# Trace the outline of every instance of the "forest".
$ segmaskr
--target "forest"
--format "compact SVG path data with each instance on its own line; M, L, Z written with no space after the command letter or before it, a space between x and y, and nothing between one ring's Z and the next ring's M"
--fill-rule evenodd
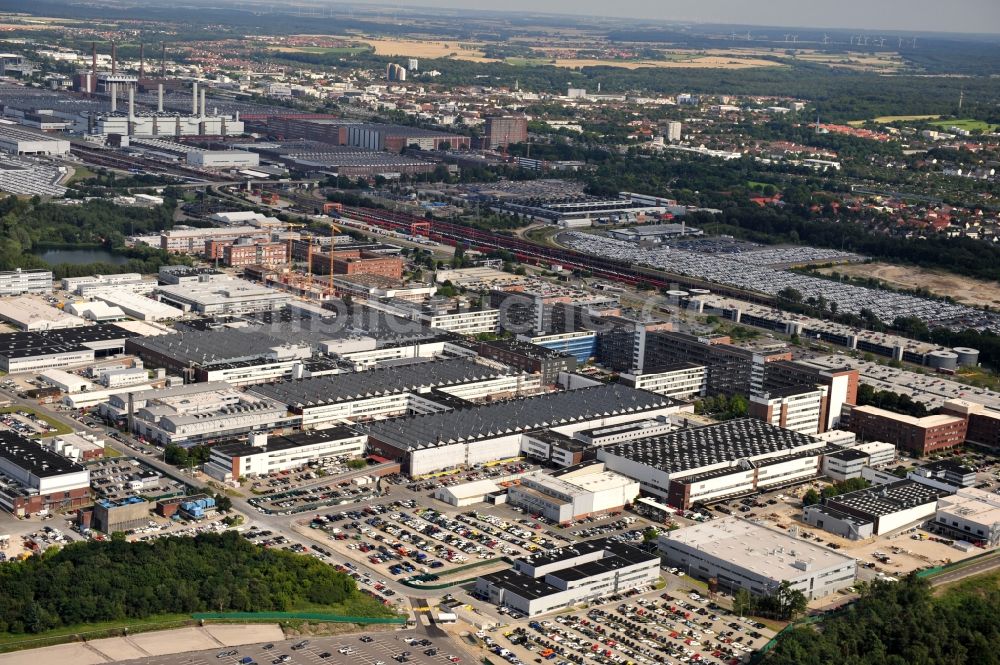
M152 234L171 227L175 201L168 198L162 206L147 208L119 206L107 200L90 200L76 205L61 205L43 202L37 199L25 200L10 196L0 200L0 271L21 268L53 268L55 278L101 273L106 274L126 272L155 273L161 265L182 262L189 259L169 255L157 248L142 246L127 249L124 244L126 237L133 234ZM103 263L49 266L34 253L49 247L105 247L127 257L128 261L122 264Z
M391 616L391 611L359 592L351 578L314 558L253 545L233 530L220 534L202 534L193 538L173 537L131 543L116 535L110 541L73 543L62 548L0 566L0 633L39 633L55 628L98 622L137 619L164 614L188 614L200 611L281 611L322 606L335 612L357 616Z
M911 576L896 582L872 582L865 586L859 599L840 615L823 620L820 630L810 627L798 627L783 634L777 645L764 661L768 665L964 665L1000 665L1000 623L996 619L1000 614L1000 581L995 575L985 579L973 578L935 596L928 582Z

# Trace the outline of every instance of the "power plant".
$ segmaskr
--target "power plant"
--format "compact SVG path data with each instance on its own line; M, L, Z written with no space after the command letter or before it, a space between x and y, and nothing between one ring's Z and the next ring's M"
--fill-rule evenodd
M110 72L98 72L96 43L91 45L91 71L77 74L75 83L77 90L96 97L105 96L110 100L110 111L87 112L75 121L75 130L93 135L117 134L124 136L150 137L215 136L240 135L244 133L244 125L237 113L231 115L207 112L205 87L200 90L197 82L192 83L192 101L190 114L164 111L164 88L176 90L182 82L175 79L165 79L165 45L161 45L160 78L146 78L144 44L140 44L138 75L119 72L116 43L112 42ZM135 108L135 91L157 90L157 107L155 111Z

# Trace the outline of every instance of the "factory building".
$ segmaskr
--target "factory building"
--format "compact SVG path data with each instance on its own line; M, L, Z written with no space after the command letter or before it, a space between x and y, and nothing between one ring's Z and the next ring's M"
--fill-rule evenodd
M809 436L749 418L680 430L661 435L632 440L598 449L597 456L609 469L638 480L644 491L666 500L672 506L686 510L696 503L709 502L800 483L819 476L821 456L828 450L826 444Z
M896 482L877 485L854 492L824 499L822 503L803 507L803 522L849 539L863 539L893 532L934 515L939 499L952 493L910 480L900 480Z
M66 277L61 280L61 288L66 291L78 295L85 295L84 287L112 287L123 286L143 282L142 274L136 273L120 273L122 274L104 275L99 274L87 276L73 277Z
M531 336L519 335L517 339L574 357L578 364L584 364L595 356L597 336L593 331L576 331L578 332L557 333Z
M83 463L104 458L105 441L91 434L68 434L41 440L41 445L58 454L79 463Z
M212 446L210 460L205 466L205 473L218 480L227 481L253 475L261 476L297 468L319 459L338 457L358 457L363 455L368 436L345 427L339 426L326 429L305 431L282 436L253 432L245 442L222 443Z
M51 306L38 297L32 296L19 296L3 299L0 303L0 318L22 330L35 332L58 329L78 327L86 324L85 320L67 313L63 310Z
M70 144L68 140L56 138L42 133L29 130L7 121L0 121L0 151L15 155L66 156L70 150Z
M401 281L404 263L401 258L381 255L370 251L360 250L337 250L327 253L312 253L311 269L314 274L323 275L335 274L340 275L375 275Z
M192 150L188 149L185 159L187 164L196 167L210 169L233 168L246 168L259 166L259 154L237 150Z
M552 429L562 434L570 435L579 430L664 416L680 411L682 405L668 398L616 384L601 385L482 405L461 407L442 412L373 422L368 427L370 449L376 454L401 462L405 473L418 476L446 469L516 457L521 453L521 434L544 429Z
M159 445L177 445L188 446L222 441L254 431L269 431L283 428L292 424L284 405L253 394L240 392L224 381L175 386L161 389L132 391L112 395L99 409L104 417L127 425L132 432Z
M864 440L886 441L915 456L924 456L942 450L949 449L962 444L966 440L967 420L962 417L943 414L926 416L921 418L900 414L871 406L861 406L847 405L844 409L845 416L848 421L847 428Z
M582 518L622 509L633 502L639 494L639 482L605 469L605 464L598 462L583 462L550 474L535 472L521 477L519 483L510 487L507 502L512 505L524 508L533 514L540 514L556 523L563 524Z
M0 369L8 373L37 372L49 369L64 368L91 363L96 359L124 353L125 340L138 335L116 324L102 324L92 326L35 332L21 332L0 334Z
M596 599L651 586L660 579L660 557L654 553L648 553L624 544L602 539L575 543L571 546L516 560L512 569L489 574L478 578L475 586L476 595L496 605L510 608L524 615L531 617L566 608Z
M99 500L94 504L91 525L95 529L109 535L115 532L122 532L147 526L150 521L150 513L154 504L139 497L130 497L117 501L106 499Z
M731 594L741 588L756 596L764 596L773 593L783 581L788 581L793 589L800 591L810 600L827 596L840 590L853 587L858 569L855 559L771 528L734 517L720 519L675 530L661 535L658 540L658 547L666 562L692 576L703 580L716 579L720 588Z
M247 238L251 240L264 242L270 240L270 231L258 227L249 225L245 226L214 227L210 228L174 228L160 233L160 249L173 253L200 254L204 252L207 244L212 241L234 242L240 238ZM213 259L219 256L208 256Z
M90 499L90 478L88 470L74 461L42 446L38 443L24 438L9 430L0 430L0 506L19 517L23 517L43 511L61 510L86 505Z
M380 369L278 383L252 388L253 393L286 405L288 411L299 418L302 427L312 427L326 423L353 422L418 413L431 413L448 409L435 398L437 394L468 400L488 398L495 399L514 397L539 388L537 380L506 369L498 369L465 358L413 363Z
M539 374L544 385L555 385L561 373L575 372L578 364L574 356L524 341L507 339L485 341L469 340L468 346L482 357L487 358L511 366L528 373Z
M853 443L833 452L824 455L822 465L822 474L837 482L862 477L864 467L875 468L885 466L894 462L896 458L896 447L892 444L884 442L869 442L867 443Z
M292 299L290 294L240 279L232 279L161 286L157 291L161 301L187 312L195 312L208 315L227 314L236 314L271 311L284 307Z

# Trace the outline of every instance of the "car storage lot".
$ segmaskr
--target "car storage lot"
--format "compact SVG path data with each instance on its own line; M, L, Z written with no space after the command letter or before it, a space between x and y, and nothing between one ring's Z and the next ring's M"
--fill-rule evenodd
M474 511L452 516L424 506L410 499L315 515L308 526L326 532L330 548L338 554L395 577L407 577L418 574L446 575L460 566L507 557L520 557L535 551L545 550L564 545L569 541L546 529L536 522L522 518L522 522L512 522Z
M735 616L722 607L694 593L656 591L647 593L613 597L609 602L585 610L517 622L500 634L495 632L484 638L494 660L503 659L515 665L535 662L539 659L551 661L553 665L623 665L630 662L639 665L669 665L694 662L736 664L744 661L773 636L774 632L752 619Z
M369 665L464 665L474 665L448 649L452 644L449 638L427 638L411 630L349 634L327 637L295 638L279 642L260 643L246 646L222 648L157 657L137 659L121 662L138 665L238 665L248 658L258 665L286 663L290 665L318 665L353 662ZM427 640L427 645L406 642L414 640ZM405 661L395 659L408 651ZM433 655L424 654L428 650L435 650Z

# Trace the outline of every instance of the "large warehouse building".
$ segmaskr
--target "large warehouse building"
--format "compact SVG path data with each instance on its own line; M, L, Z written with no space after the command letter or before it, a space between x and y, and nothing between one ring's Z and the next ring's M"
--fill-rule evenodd
M511 608L529 617L565 608L601 597L653 585L660 577L660 557L654 553L647 553L628 545L602 539L580 542L568 547L532 556L515 561L513 569L485 575L476 579L476 594L494 604Z
M755 419L746 418L706 426L679 430L660 436L642 438L604 447L597 451L597 459L603 461L609 469L638 480L643 490L666 500L671 506L686 509L696 502L707 502L803 482L819 475L821 457L828 448L825 443L806 435L765 423Z
M964 488L957 491L955 495L939 498L933 527L944 531L953 537L975 543L985 547L991 548L1000 546L1000 498L996 494L975 488Z
M809 599L821 598L853 585L856 577L857 564L854 558L840 554L830 549L796 538L777 530L735 517L727 517L667 532L659 537L658 545L668 564L676 567L690 575L705 580L716 578L720 588L730 593L742 588L757 596L768 595L776 590L782 581L788 581L793 589L799 590Z
M508 503L542 515L548 519L561 524L593 515L621 509L634 501L639 494L639 483L625 476L605 470L604 464L599 462L584 462L550 474L535 472L522 477L519 484L511 486L508 492Z
M56 138L42 133L29 130L15 124L8 124L9 121L0 121L0 150L15 155L33 155L60 156L68 154L70 150L70 142L64 139Z
M372 451L386 458L401 461L404 472L416 476L465 465L467 466L514 457L520 454L522 433L551 428L565 435L597 426L643 420L679 412L683 405L665 397L615 384L551 393L535 397L457 409L438 413L376 422L369 426L369 444Z
M913 480L900 480L896 482L878 485L838 496L824 499L822 504L807 506L803 509L803 522L849 539L863 539L892 532L934 515L939 499L951 493Z
M56 368L63 368L92 363L95 359L124 353L125 341L137 334L115 324L98 325L38 332L20 332L0 334L0 369L8 373L35 372Z

